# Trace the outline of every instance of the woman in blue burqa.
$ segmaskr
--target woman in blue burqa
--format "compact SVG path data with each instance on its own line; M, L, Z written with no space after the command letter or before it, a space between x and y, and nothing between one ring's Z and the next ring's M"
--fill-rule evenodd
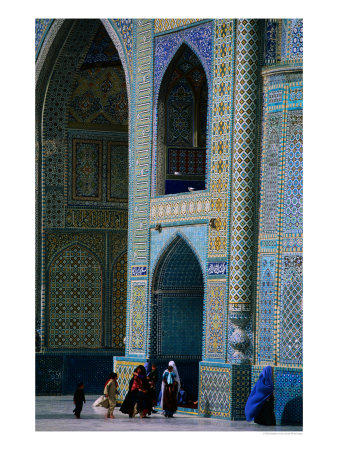
M276 421L274 411L274 399L273 392L274 388L273 381L273 374L271 366L267 366L262 371L248 398L245 408L246 421L250 421L254 420L257 423L263 425L276 425Z
M174 361L170 361L167 369L163 373L162 379L161 396L161 406L164 411L165 417L173 417L174 412L177 410L177 402L178 392L180 388L180 380L178 372Z

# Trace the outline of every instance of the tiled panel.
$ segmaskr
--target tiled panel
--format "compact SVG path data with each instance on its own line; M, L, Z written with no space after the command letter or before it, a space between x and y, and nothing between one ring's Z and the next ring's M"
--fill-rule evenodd
M144 281L132 281L131 284L130 319L129 342L129 346L128 348L129 354L144 354L146 342L146 315L147 307L146 303L147 297L147 283Z
M53 19L35 19L35 49L36 55L37 55L41 47L43 41L53 21Z
M152 20L146 19L137 20L136 59L134 86L134 121L133 126L134 140L132 149L133 151L131 164L133 168L130 193L132 196L132 205L130 205L130 215L132 235L131 240L132 251L129 256L130 263L143 264L147 262L148 258L148 233L150 166L150 161L152 114L152 90L153 80L152 76L153 72L152 67L153 63L152 59L153 43L153 24Z
M160 223L181 222L197 220L208 220L209 218L211 202L208 193L195 193L193 194L183 194L175 196L167 196L164 198L151 199L151 217L150 215L151 224Z
M302 365L303 357L303 283L302 274L303 276L303 258L301 254L293 253L282 255L281 282L281 299L279 315L279 363L283 365L290 364Z
M49 270L48 284L49 288L48 337L48 346L52 348L94 348L101 347L102 319L102 269L94 256L79 245L75 244L61 252L53 261Z
M186 240L192 247L198 256L201 264L201 270L205 273L206 250L207 240L207 229L206 225L193 225L195 226L167 227L163 228L160 233L155 230L151 230L151 234L150 238L151 242L151 254L150 269L152 274L160 258L176 237L179 236ZM187 271L189 270L189 261L187 260L188 265L185 266Z
M276 316L276 263L276 255L262 255L260 265L260 298L258 308L258 315L259 319L258 324L258 352L257 356L259 364L264 362L266 363L273 364L275 360L275 348L276 334L275 330Z
M126 330L126 312L127 290L127 253L123 253L114 264L112 278L112 320L113 324L112 331L112 348L124 349L125 346L124 341Z
M226 292L226 280L218 280L216 281L208 281L207 288L207 297L205 311L205 353L204 357L207 359L225 359L225 331L227 320L227 312L225 296Z
M235 20L216 19L214 23L214 52L212 74L213 72L213 86L208 95L212 95L212 114L210 127L211 143L209 167L211 202L210 207L210 217L216 218L216 227L209 230L208 253L209 257L228 258L229 244L230 194L231 187L229 183L231 172L232 130L234 77L235 60L234 56L235 40Z
M229 315L227 361L234 363L249 363L253 356L253 339L252 318L249 312L253 295L253 275L255 271L255 257L254 253L255 239L255 189L257 158L257 114L258 92L258 77L260 41L259 24L258 20L248 19L241 19L237 21L236 39L236 67L235 71L236 83L234 102L234 121L232 175L231 231L231 255L229 271L229 308L231 312Z
M108 142L107 177L107 201L120 201L122 200L127 201L128 197L128 147L127 143Z
M118 375L118 379L119 387L117 395L117 401L122 403L128 393L129 387L129 383L133 375L135 368L140 364L144 364L144 361L125 361L121 358L115 357L114 360L114 370Z
M155 24L155 33L159 33L161 32L173 30L173 29L183 27L192 23L197 22L202 19L181 19L175 18L177 19L156 19L154 20Z
M282 24L281 62L302 62L303 56L303 19L283 19Z
M290 369L282 367L274 368L275 392L275 410L276 420L278 424L302 424L303 420L303 374L301 369Z
M265 22L264 50L264 64L272 64L277 62L278 56L278 31L279 19L266 19Z
M199 387L200 391L199 400L199 414L206 416L212 416L226 418L230 419L231 415L231 393L232 375L230 367L224 367L200 365L200 382Z
M183 288L200 288L203 284L203 276L199 262L189 245L182 239L177 239L170 248L166 251L166 258L159 273L159 284L163 290L168 289L172 289L177 290Z
M170 296L162 295L162 315L161 319L162 327L162 334L160 354L165 355L202 355L202 332L203 310L203 297L187 296Z
M102 200L102 142L93 140L85 140L73 139L73 156L72 161L73 165L72 176L72 196L74 200Z
M302 110L289 111L287 115L286 144L286 157L284 201L283 228L283 233L302 233L303 229L303 157L302 153L303 149L303 145Z

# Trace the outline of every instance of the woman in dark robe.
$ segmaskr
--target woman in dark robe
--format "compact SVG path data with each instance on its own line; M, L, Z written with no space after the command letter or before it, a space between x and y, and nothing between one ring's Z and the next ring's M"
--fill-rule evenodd
M179 379L175 363L172 361L170 361L167 369L164 371L162 379L162 392L161 405L164 412L165 417L172 418L174 413L177 409L177 402L178 388L179 386L178 381ZM173 371L175 367L176 371Z
M139 399L139 392L143 389L144 381L146 378L146 374L144 366L140 365L135 369L132 378L129 383L129 389L124 401L121 406L120 411L125 414L128 414L130 418L135 416L137 411L135 407L136 404Z
M248 398L245 408L246 421L250 421L254 420L257 423L263 425L276 425L276 421L274 411L274 399L273 392L274 388L273 381L273 374L271 366L266 366L263 370L260 375Z

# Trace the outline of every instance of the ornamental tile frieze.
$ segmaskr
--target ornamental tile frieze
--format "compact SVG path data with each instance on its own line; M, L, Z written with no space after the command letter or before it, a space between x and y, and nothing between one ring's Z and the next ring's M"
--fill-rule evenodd
M127 211L119 210L120 211L104 210L76 209L72 209L66 209L66 228L92 228L116 230L127 230L128 226L128 215Z

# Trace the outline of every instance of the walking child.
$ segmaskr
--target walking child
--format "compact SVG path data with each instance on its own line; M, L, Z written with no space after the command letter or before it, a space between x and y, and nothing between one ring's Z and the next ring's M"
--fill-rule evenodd
M115 417L113 413L116 405L116 396L118 384L117 381L117 375L114 371L110 374L110 378L104 389L104 394L108 399L109 404L108 409L107 418L111 418L114 419Z
M84 383L80 381L77 385L77 388L74 394L73 401L75 405L75 409L73 411L77 419L80 419L80 414L82 410L83 404L85 402L84 387Z

